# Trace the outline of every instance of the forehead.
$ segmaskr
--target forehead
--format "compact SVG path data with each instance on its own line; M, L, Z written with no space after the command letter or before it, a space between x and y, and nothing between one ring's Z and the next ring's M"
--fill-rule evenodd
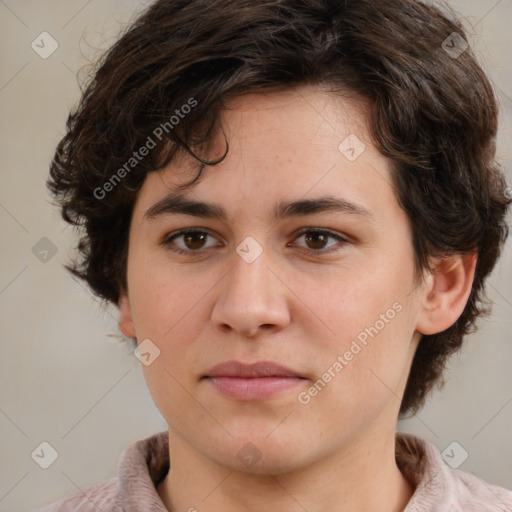
M391 181L391 162L377 151L371 142L366 124L366 111L364 103L352 98L344 98L313 86L306 86L285 91L241 96L230 101L221 113L221 129L213 139L207 159L214 159L223 154L228 141L229 149L224 161L214 166L203 167L201 180L190 189L180 190L180 186L192 180L201 168L199 161L181 151L166 168L148 175L137 199L137 215L152 218L159 208L156 204L164 200L166 196L173 196L172 201L168 201L168 213L176 206L178 197L192 199L202 198L224 204L214 212L217 218L228 218L233 208L258 216L264 208L275 218L290 210L291 200L328 197L339 203L345 202L345 210L364 215L389 203L396 202ZM302 211L309 207L303 203Z
M306 132L309 138L314 133L313 144L330 143L329 136L341 130L358 133L364 138L367 134L366 119L369 105L363 98L350 93L333 92L325 85L303 85L277 91L241 95L227 101L221 115L224 127L232 133L236 128L236 136L241 137L258 134L265 137L269 130L285 131L284 135L292 140L294 133L300 134Z

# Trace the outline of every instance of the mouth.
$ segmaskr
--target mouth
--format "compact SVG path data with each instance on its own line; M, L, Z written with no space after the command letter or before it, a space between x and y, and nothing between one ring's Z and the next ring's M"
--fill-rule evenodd
M203 378L212 386L215 391L228 398L238 401L258 401L270 398L298 386L306 379L297 372L274 362L265 361L247 364L236 361L231 361L219 364L210 369Z

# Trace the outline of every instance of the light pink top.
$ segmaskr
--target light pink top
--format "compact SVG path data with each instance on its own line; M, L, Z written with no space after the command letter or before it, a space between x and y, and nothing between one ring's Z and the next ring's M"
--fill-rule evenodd
M438 449L433 445L424 440L409 434L396 433L396 458L399 468L416 490L404 512L512 512L512 492L500 487L488 484L471 474L450 468L442 459ZM119 476L84 490L76 492L34 512L65 512L69 511L92 512L168 512L155 489L169 471L168 433L163 432L133 443L121 455L119 466Z

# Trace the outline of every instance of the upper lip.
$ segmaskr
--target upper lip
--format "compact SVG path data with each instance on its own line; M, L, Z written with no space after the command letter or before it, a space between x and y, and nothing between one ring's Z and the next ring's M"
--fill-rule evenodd
M206 373L205 377L235 377L246 378L279 377L297 377L302 378L300 374L275 362L269 361L263 361L251 363L244 363L236 361L229 361L218 364L213 367Z

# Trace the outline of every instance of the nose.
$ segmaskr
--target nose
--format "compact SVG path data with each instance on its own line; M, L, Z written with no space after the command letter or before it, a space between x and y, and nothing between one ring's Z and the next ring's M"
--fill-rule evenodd
M268 252L265 250L252 264L246 261L235 252L233 256L233 266L221 283L219 295L212 312L212 321L214 326L224 332L233 331L250 338L257 336L259 332L282 329L290 323L290 302L292 294L285 284L287 280L285 275L279 271L279 266L267 256Z

